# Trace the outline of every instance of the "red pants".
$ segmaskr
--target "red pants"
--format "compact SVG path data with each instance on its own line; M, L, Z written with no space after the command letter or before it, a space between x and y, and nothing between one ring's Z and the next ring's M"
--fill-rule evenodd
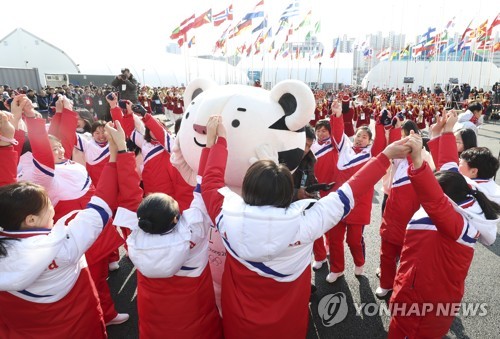
M380 265L380 287L386 289L392 289L397 269L397 264L402 250L402 246L391 243L382 239L381 242Z
M429 313L424 316L393 316L391 319L388 334L388 339L420 338L425 339L439 339L446 335L450 328L454 318L453 316L443 317L445 316L437 316L434 314Z
M345 268L344 247L344 237L345 237L355 264L357 266L363 266L365 262L365 245L363 235L364 225L348 225L342 221L334 227L327 233L329 241L329 247L330 255L329 259L330 263L330 271L336 273L343 272Z
M314 258L315 261L322 261L326 259L327 257L327 253L324 241L324 236L321 236L321 237L315 240L313 244L313 248Z
M107 281L109 268L108 266L109 260L107 257L91 265L89 265L89 269L97 291L103 313L104 322L107 323L113 319L118 315L117 311L115 309L114 303L111 297L109 286Z

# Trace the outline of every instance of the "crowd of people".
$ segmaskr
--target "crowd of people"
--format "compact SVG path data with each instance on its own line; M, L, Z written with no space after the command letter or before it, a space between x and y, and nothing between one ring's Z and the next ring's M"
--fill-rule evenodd
M264 158L255 162L244 175L241 196L224 187L228 148L223 117L213 114L202 131L207 137L200 159L197 187L190 186L169 160L184 110L183 88L140 88L127 68L108 87L66 85L38 90L4 86L0 117L0 337L106 338L106 327L126 322L130 315L117 312L107 284L108 271L119 269L118 247L123 246L137 270L137 301L140 337L227 338L306 337L311 270L329 265L328 283L335 283L345 272L344 240L348 246L355 265L354 275L364 275L365 260L379 260L380 284L375 293L378 298L389 298L389 304L460 303L477 241L489 246L495 241L500 213L500 188L493 179L499 167L498 159L483 145L478 145L476 135L490 104L486 95L472 94L460 102L463 114L451 109L444 92L437 93L374 89L370 91L347 87L341 91L314 91L317 106L309 126L305 126L306 144L300 165L293 175L286 166ZM446 334L454 317L430 313L416 316L393 312L389 329L389 338L442 337ZM216 304L207 253L210 224L217 225L227 252L222 283L222 305ZM370 222L375 185L382 179L384 198L379 258L366 258L363 231ZM176 123L173 132L156 117L162 116Z

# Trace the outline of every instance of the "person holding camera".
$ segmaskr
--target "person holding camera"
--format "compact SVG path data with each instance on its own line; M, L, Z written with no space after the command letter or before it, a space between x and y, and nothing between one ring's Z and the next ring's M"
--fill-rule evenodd
M137 103L138 99L137 92L137 81L130 72L129 68L125 68L121 70L121 74L117 75L115 79L112 81L111 85L116 88L119 93L121 100L130 100L133 104Z

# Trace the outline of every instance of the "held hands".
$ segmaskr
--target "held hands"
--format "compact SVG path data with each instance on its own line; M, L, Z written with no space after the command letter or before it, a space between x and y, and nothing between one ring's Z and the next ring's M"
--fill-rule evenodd
M417 169L421 167L423 163L422 154L422 149L423 145L422 138L419 134L414 133L414 131L410 131L410 136L406 138L407 140L406 144L405 145L411 149L411 156L413 164L413 169Z
M334 117L338 117L337 118L342 116L342 108L340 103L337 98L332 103L331 108L332 114L336 116Z
M407 144L409 137L407 137L390 144L384 149L382 153L383 153L390 159L398 159L405 158L411 151L411 149Z
M13 116L6 112L0 111L0 135L2 138L0 141L0 146L8 146L14 142L7 141L9 140L13 140L13 139L15 132L15 128L13 124L12 124L10 120L14 120Z
M217 137L226 137L226 131L224 126L222 122L222 117L219 115L213 115L215 116L210 116L210 117L207 123L207 138L206 147L210 148L211 147L215 144Z
M448 133L453 132L453 128L456 123L458 120L458 116L456 111L454 110L450 110L452 111L447 112L445 117L446 119L443 129L443 133Z
M121 125L118 121L115 121L114 124L112 122L108 122L105 127L106 136L107 136L109 144L110 144L110 153L112 150L112 144L113 142L116 146L117 150L115 151L126 151L126 142L125 133Z

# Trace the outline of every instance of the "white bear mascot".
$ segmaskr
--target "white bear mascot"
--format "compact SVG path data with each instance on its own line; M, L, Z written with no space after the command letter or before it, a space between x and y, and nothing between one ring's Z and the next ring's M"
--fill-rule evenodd
M269 91L261 88L241 85L228 85L220 86L208 79L196 79L187 86L184 93L185 113L176 141L171 159L173 164L189 184L196 185L198 168L201 151L206 143L206 125L210 115L221 115L227 132L228 158L225 179L226 185L234 192L241 193L241 187L245 173L252 163L260 159L270 159L286 164L291 171L295 170L301 161L305 144L305 135L304 128L314 111L315 101L311 89L301 81L287 80L280 82ZM217 304L220 310L220 290L226 252L216 228L212 225L209 237L209 262L213 279Z

